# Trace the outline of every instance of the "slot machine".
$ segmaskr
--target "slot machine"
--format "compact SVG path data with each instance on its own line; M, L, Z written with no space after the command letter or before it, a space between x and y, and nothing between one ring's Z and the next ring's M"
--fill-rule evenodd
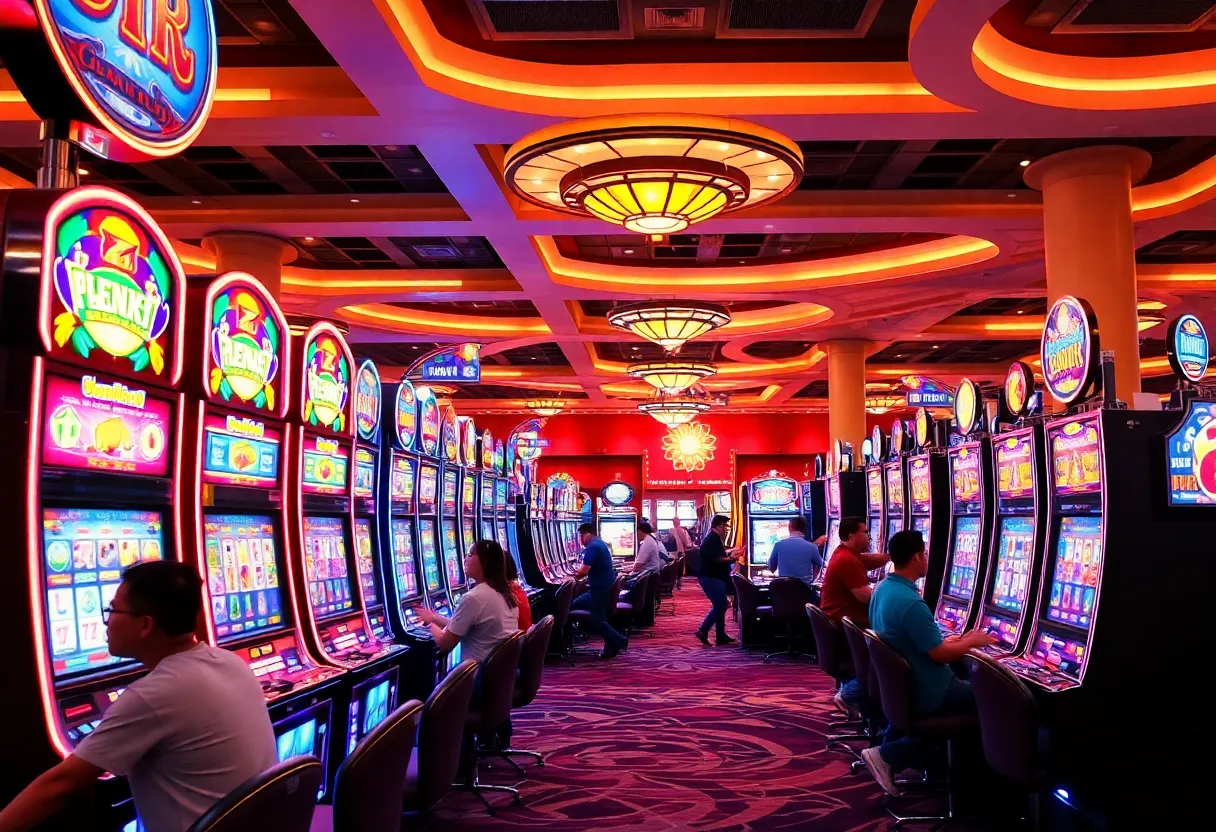
M816 581L817 585L821 583L831 556L840 545L840 521L846 517L863 517L866 506L865 475L862 471L844 470L835 470L840 464L841 456L837 454L827 470L829 474L826 480L826 500L827 526L825 546L823 552L824 567Z
M460 543L459 514L459 502L463 469L459 464L460 450L459 423L454 409L450 404L442 408L441 432L442 478L442 496L439 529L441 546L440 555L444 568L449 601L453 610L466 589L466 582L463 566L463 554Z
M480 471L477 476L477 487L479 496L478 509L478 521L481 539L496 540L504 550L510 550L505 535L499 538L496 519L496 473L494 463L494 442L490 432L487 428L478 440L478 457L480 461ZM517 561L517 567L522 578L522 570ZM513 556L518 557L513 551Z
M596 501L596 514L597 534L607 545L615 558L632 560L636 557L637 545L637 511L633 506L635 491L629 484L618 479L605 485Z
M929 558L928 574L917 582L917 586L932 610L936 607L945 565L949 534L950 504L949 470L946 458L941 449L933 446L932 421L923 407L917 411L912 441L915 453L908 455L905 461L907 520L905 528L921 531Z
M465 556L472 555L478 536L478 512L477 435L475 425L471 417L459 417L458 426L461 439L461 461L463 465L461 473L460 491L461 495L460 520L462 549Z
M696 501L691 499L686 499L682 500L678 500L676 506L676 520L678 524L685 528L691 528L696 521L697 517L697 508ZM811 523L808 519L808 525Z
M774 577L768 569L768 560L775 542L789 537L789 521L799 513L797 482L772 470L763 476L752 479L746 485L747 548L748 552L747 562L749 577L754 583L766 583Z
M910 449L910 440L903 420L897 418L892 425L889 435L888 451L886 460L883 464L883 473L887 497L887 525L884 543L889 547L890 540L896 533L910 527L907 509L906 497L905 452Z
M826 483L822 480L808 480L800 482L800 506L808 528L807 538L814 541L826 533Z
M423 590L428 608L446 617L451 617L453 610L448 594L440 554L439 499L441 460L440 440L441 412L434 394L427 386L414 387L418 403L419 429L418 447L420 454L416 495L416 521L417 543L422 570Z
M0 192L4 257L2 326L4 459L10 485L1 510L11 549L1 592L8 622L0 636L7 665L4 706L11 716L3 751L6 799L72 752L75 745L95 728L111 704L145 671L136 662L109 654L104 616L127 566L149 560L182 559L189 546L176 492L183 468L185 401L178 389L184 366L185 275L171 243L139 204L115 191L90 185L69 191L29 190ZM84 805L65 806L55 820L79 828L123 825L134 817L124 780L107 777L97 784L95 814Z
M533 585L547 588L562 583L551 572L544 548L544 542L541 533L541 498L542 486L537 483L525 483L524 488L512 497L516 510L516 521L514 525L516 532L515 544L525 568L525 574ZM509 494L512 489L512 483L508 482Z
M943 633L958 634L971 627L979 608L980 580L985 575L992 531L993 504L992 493L991 443L984 432L983 403L978 386L968 379L962 379L955 396L955 429L965 441L948 449L947 458L952 493L949 538L935 618ZM918 426L922 417L923 409L917 412Z
M341 719L335 703L345 698L346 669L322 650L304 572L298 499L289 495L299 484L299 427L287 420L297 370L293 369L293 337L279 307L258 281L246 274L231 273L210 281L191 281L188 328L189 364L197 369L189 390L197 397L189 409L188 436L197 444L195 453L186 457L192 469L181 500L190 507L190 536L204 580L206 636L211 643L229 649L245 661L262 684L281 754L312 753L329 769L334 734Z
M653 521L654 527L656 531L662 531L671 529L674 523L676 516L676 501L671 499L658 499L654 501L654 509L655 515Z
M866 512L867 524L871 537L871 549L876 552L886 552L886 522L887 494L882 462L887 453L887 440L880 427L875 425L872 431L869 454L864 470L866 481Z

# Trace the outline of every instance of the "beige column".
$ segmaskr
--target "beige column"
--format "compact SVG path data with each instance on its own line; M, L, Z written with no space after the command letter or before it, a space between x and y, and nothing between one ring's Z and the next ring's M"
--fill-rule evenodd
M216 275L232 271L246 272L259 280L277 301L281 296L282 266L294 260L297 255L295 247L282 239L257 233L236 231L226 231L207 235L203 241L203 247L217 256Z
M1024 178L1030 186L1042 191L1047 292L1049 306L1062 295L1071 295L1089 302L1096 316L1101 350L1114 352L1116 396L1130 403L1134 393L1141 390L1134 237L1131 187L1147 173L1152 159L1146 151L1126 146L1101 146L1065 151L1042 159L1028 167Z
M827 352L828 368L829 422L829 439L833 445L838 438L846 443L852 443L855 460L860 460L862 442L866 436L865 383L865 361L870 342L862 340L835 340L819 344Z

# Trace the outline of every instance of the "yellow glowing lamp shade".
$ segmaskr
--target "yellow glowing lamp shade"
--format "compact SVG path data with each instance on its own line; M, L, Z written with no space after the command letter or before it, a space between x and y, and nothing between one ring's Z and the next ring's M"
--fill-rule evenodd
M614 309L606 316L609 324L619 329L630 332L670 350L677 349L687 342L725 325L731 320L729 312L725 307L713 303L677 301L653 301L624 305Z
M558 415L565 408L566 404L565 400L549 399L528 400L525 404L527 408L540 416L546 417Z
M644 362L630 365L627 371L630 376L644 380L662 392L673 395L680 393L717 372L717 366L710 363L672 360L668 361Z
M643 413L649 415L657 421L669 427L686 424L710 409L710 404L705 401L688 398L665 398L661 397L638 405L638 410Z

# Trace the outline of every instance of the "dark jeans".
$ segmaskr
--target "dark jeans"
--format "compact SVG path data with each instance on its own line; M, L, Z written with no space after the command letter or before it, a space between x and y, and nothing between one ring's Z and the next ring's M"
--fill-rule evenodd
M868 721L881 721L885 719L880 705L862 690L861 686L856 678L850 677L842 682L839 692L841 699L859 712L862 718Z
M920 738L907 736L893 726L888 726L880 752L883 759L895 773L909 769L926 770L933 742ZM927 715L942 716L971 713L976 709L971 683L955 678L948 689L942 703Z
M627 643L627 638L613 628L608 622L607 617L609 609L615 609L616 598L612 597L612 587L589 589L572 602L572 609L582 609L590 611L591 615L590 623L593 630L603 637L605 648L622 649Z
M721 639L726 637L725 624L725 616L728 606L728 591L726 581L716 578L699 577L698 581L705 594L712 604L712 608L707 614L699 629L703 633L708 634L711 627L715 628L717 637Z

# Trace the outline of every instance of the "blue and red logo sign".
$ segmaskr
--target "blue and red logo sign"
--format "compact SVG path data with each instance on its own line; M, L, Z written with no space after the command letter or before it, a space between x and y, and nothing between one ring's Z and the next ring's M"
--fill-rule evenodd
M163 157L182 151L198 136L209 114L216 86L217 40L211 0L33 0L37 15L61 70L92 115L120 141L141 154Z
M1093 357L1096 350L1094 334L1094 321L1091 313L1083 302L1072 296L1063 296L1056 301L1047 315L1041 341L1041 362L1045 385L1053 397L1062 404L1070 404L1086 393L1092 380L1094 366Z
M1208 369L1210 344L1206 331L1199 319L1191 314L1184 314L1170 325L1167 337L1167 355L1172 368L1178 377L1193 383L1201 382Z

